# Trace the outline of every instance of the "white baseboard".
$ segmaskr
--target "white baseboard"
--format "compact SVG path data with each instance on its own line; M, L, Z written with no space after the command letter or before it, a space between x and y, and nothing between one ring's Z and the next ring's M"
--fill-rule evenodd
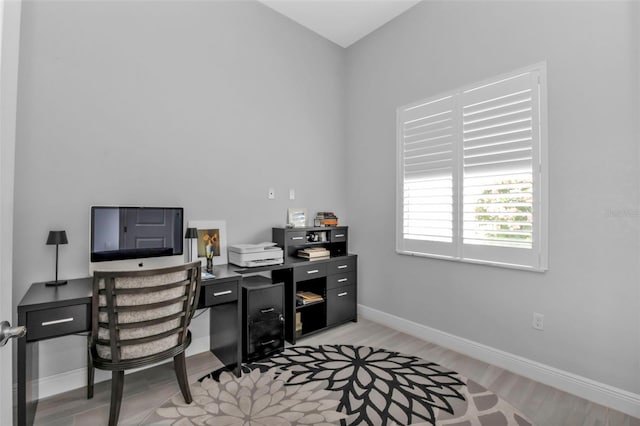
M510 371L536 381L559 389L604 406L612 408L634 417L640 417L640 395L608 385L516 355L463 338L399 317L362 305L358 305L358 314L363 318L371 320L405 333L436 344Z
M86 386L87 378L87 367L81 368L58 374L37 379L38 399L44 398L75 389ZM189 347L186 352L186 356L189 356L208 351L209 349L209 336L202 337L193 339ZM94 384L111 379L111 373L108 371L96 369ZM159 363L142 368L134 369L125 372L128 374L158 365L163 363ZM171 358L164 362L172 362Z
M358 305L358 313L362 318L371 320L405 333L469 356L545 384L619 411L634 417L640 417L640 395L608 385L516 355L463 338L393 315L362 305ZM71 371L38 379L38 397L43 398L85 386L87 371L85 367ZM209 336L204 336L193 340L186 353L189 356L209 350ZM110 380L111 376L108 371L96 370L95 383Z

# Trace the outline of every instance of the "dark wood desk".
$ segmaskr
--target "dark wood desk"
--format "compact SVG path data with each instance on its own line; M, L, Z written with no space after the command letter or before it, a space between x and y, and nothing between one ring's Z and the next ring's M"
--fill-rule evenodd
M18 311L18 324L28 327L26 337L18 339L18 381L17 422L20 426L33 424L38 398L31 396L38 391L31 388L38 376L38 341L79 333L90 332L91 325L92 277L67 280L69 284L56 287L48 287L43 283L33 283L17 307ZM210 349L220 360L226 366L234 369L239 376L241 360L241 307L238 301L242 276L226 265L215 266L215 278L203 280L198 308L210 308ZM88 397L92 397L92 389L88 386Z
M288 258L284 264L252 268L243 268L230 265L215 266L215 278L203 280L198 308L211 308L209 331L211 352L227 367L233 369L239 376L242 358L242 307L240 290L243 275L270 271L273 282L284 282L285 339L294 345L297 338L313 334L349 321L356 321L357 290L356 285L357 255L348 254L311 262L305 259ZM29 399L35 392L30 388L37 376L37 341L78 333L88 332L91 328L92 278L70 279L67 285L56 287L46 287L44 283L33 283L18 306L18 325L27 326L27 336L18 340L18 425L32 425L38 398ZM312 291L323 296L323 303L300 307L295 300L297 290ZM296 330L296 314L300 314L302 330ZM88 387L88 397L92 396L92 388Z

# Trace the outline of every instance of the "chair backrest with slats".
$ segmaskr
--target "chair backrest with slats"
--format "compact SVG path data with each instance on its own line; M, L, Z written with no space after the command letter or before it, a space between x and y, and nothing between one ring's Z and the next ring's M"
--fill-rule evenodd
M92 314L92 330L91 345L94 358L106 363L118 363L174 355L173 352L184 350L190 342L188 328L197 304L201 283L201 269L199 262L159 269L134 271L94 271Z

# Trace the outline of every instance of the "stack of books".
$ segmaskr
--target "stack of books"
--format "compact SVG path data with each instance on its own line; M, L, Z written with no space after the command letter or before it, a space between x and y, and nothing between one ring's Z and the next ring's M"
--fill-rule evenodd
M318 212L314 221L314 226L338 226L338 219L336 215L332 212Z
M319 302L324 300L322 296L312 292L304 291L296 291L296 297L297 305L305 305L310 304L315 302Z
M305 258L310 260L314 260L327 259L330 257L330 251L323 247L307 247L309 248L302 249L297 252L299 258L300 257Z

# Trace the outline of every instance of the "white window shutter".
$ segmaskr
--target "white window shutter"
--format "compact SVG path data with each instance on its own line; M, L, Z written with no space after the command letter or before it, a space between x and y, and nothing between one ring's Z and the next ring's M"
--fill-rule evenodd
M440 257L542 271L546 270L547 248L546 111L546 65L542 63L531 67L400 108L397 114L397 207L396 248L399 253Z
M426 102L407 106L398 111L399 146L398 159L398 189L401 199L398 214L399 221L398 244L399 251L417 252L445 256L455 255L454 235L457 234L454 207L454 190L457 186L455 134L456 130L455 101L452 95Z
M534 230L537 226L538 215L534 213L534 172L539 168L534 159L539 143L538 119L539 115L538 96L539 72L529 71L461 92L462 134L463 211L462 216L462 257L466 259L537 266L537 254L534 248Z

